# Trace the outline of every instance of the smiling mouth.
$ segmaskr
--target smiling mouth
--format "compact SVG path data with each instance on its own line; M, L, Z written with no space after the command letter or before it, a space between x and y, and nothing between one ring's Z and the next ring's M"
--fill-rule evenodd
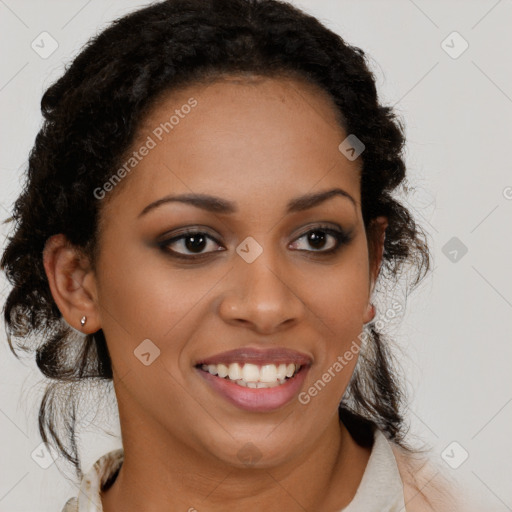
M242 387L257 389L277 387L284 384L298 373L303 366L295 363L268 364L258 365L250 363L235 363L228 364L201 364L196 366L201 370L219 378L230 381Z

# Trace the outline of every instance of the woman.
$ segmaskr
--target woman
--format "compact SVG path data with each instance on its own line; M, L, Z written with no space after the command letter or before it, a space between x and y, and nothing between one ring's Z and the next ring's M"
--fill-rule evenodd
M44 333L35 348L38 367L52 381L39 409L42 440L55 445L76 468L81 490L65 504L63 511L199 510L376 511L458 510L455 498L444 477L404 441L403 395L385 339L375 326L374 294L378 283L393 284L406 264L412 268L414 287L429 268L429 252L422 232L392 193L405 179L402 129L391 109L378 103L374 80L360 49L352 47L312 17L276 0L167 0L125 16L92 40L41 100L45 121L30 156L27 185L15 205L16 228L3 254L2 266L13 286L5 305L6 326L19 345L33 332ZM88 380L113 381L118 405L124 449L109 452L83 474L76 443L77 385ZM73 392L67 401L59 390L70 383ZM57 431L57 424L67 425L67 438Z

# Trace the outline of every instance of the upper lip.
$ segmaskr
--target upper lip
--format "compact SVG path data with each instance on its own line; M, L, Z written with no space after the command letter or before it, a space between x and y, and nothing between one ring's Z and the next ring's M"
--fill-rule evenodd
M223 364L228 365L232 363L249 363L258 365L273 364L285 364L292 363L300 365L308 365L312 363L312 358L300 352L294 350L278 347L273 348L262 349L250 348L240 348L224 352L199 360L196 364L196 366L204 364Z

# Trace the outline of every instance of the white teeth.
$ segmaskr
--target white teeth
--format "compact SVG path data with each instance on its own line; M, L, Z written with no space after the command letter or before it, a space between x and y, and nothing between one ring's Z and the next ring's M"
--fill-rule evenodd
M261 367L259 378L260 382L272 383L277 381L277 371L276 366L272 364L268 364Z
M272 383L256 382L248 382L243 379L238 379L240 380L235 381L235 383L241 386L255 389L256 388L270 388L278 386L286 381L284 379L282 382L278 381Z
M230 380L237 380L242 378L242 374L240 366L238 363L233 363L229 365L229 369L228 374Z
M243 366L242 373L242 378L246 381L251 382L249 381L256 382L259 380L260 376L260 371L257 365L251 364L246 364Z
M277 379L284 379L286 376L286 371L287 365L283 364L280 364L277 368Z
M217 367L218 376L222 378L226 377L228 374L228 368L226 365L222 364L218 364Z
M293 363L286 364L282 363L278 365L272 364L266 364L261 366L250 363L242 364L236 363L232 363L228 366L224 364L211 364L207 365L203 364L201 368L213 375L217 375L221 378L227 378L244 387L255 388L264 388L273 387L285 383L287 378L291 378L301 367Z
M292 377L295 372L295 368L296 369L294 364L291 363L287 365L286 370L286 377L290 378L291 377Z

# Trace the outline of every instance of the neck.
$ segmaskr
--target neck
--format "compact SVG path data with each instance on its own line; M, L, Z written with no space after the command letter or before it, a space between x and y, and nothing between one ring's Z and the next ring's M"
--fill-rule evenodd
M359 446L335 413L325 430L311 447L285 463L267 468L233 467L183 444L181 440L172 437L169 432L147 422L121 422L124 451L124 462L113 485L102 494L103 512L122 510L127 512L147 510L162 512L172 510L221 512L227 510L263 510L270 512L316 510L340 510L349 504L356 492L367 464L371 449Z

